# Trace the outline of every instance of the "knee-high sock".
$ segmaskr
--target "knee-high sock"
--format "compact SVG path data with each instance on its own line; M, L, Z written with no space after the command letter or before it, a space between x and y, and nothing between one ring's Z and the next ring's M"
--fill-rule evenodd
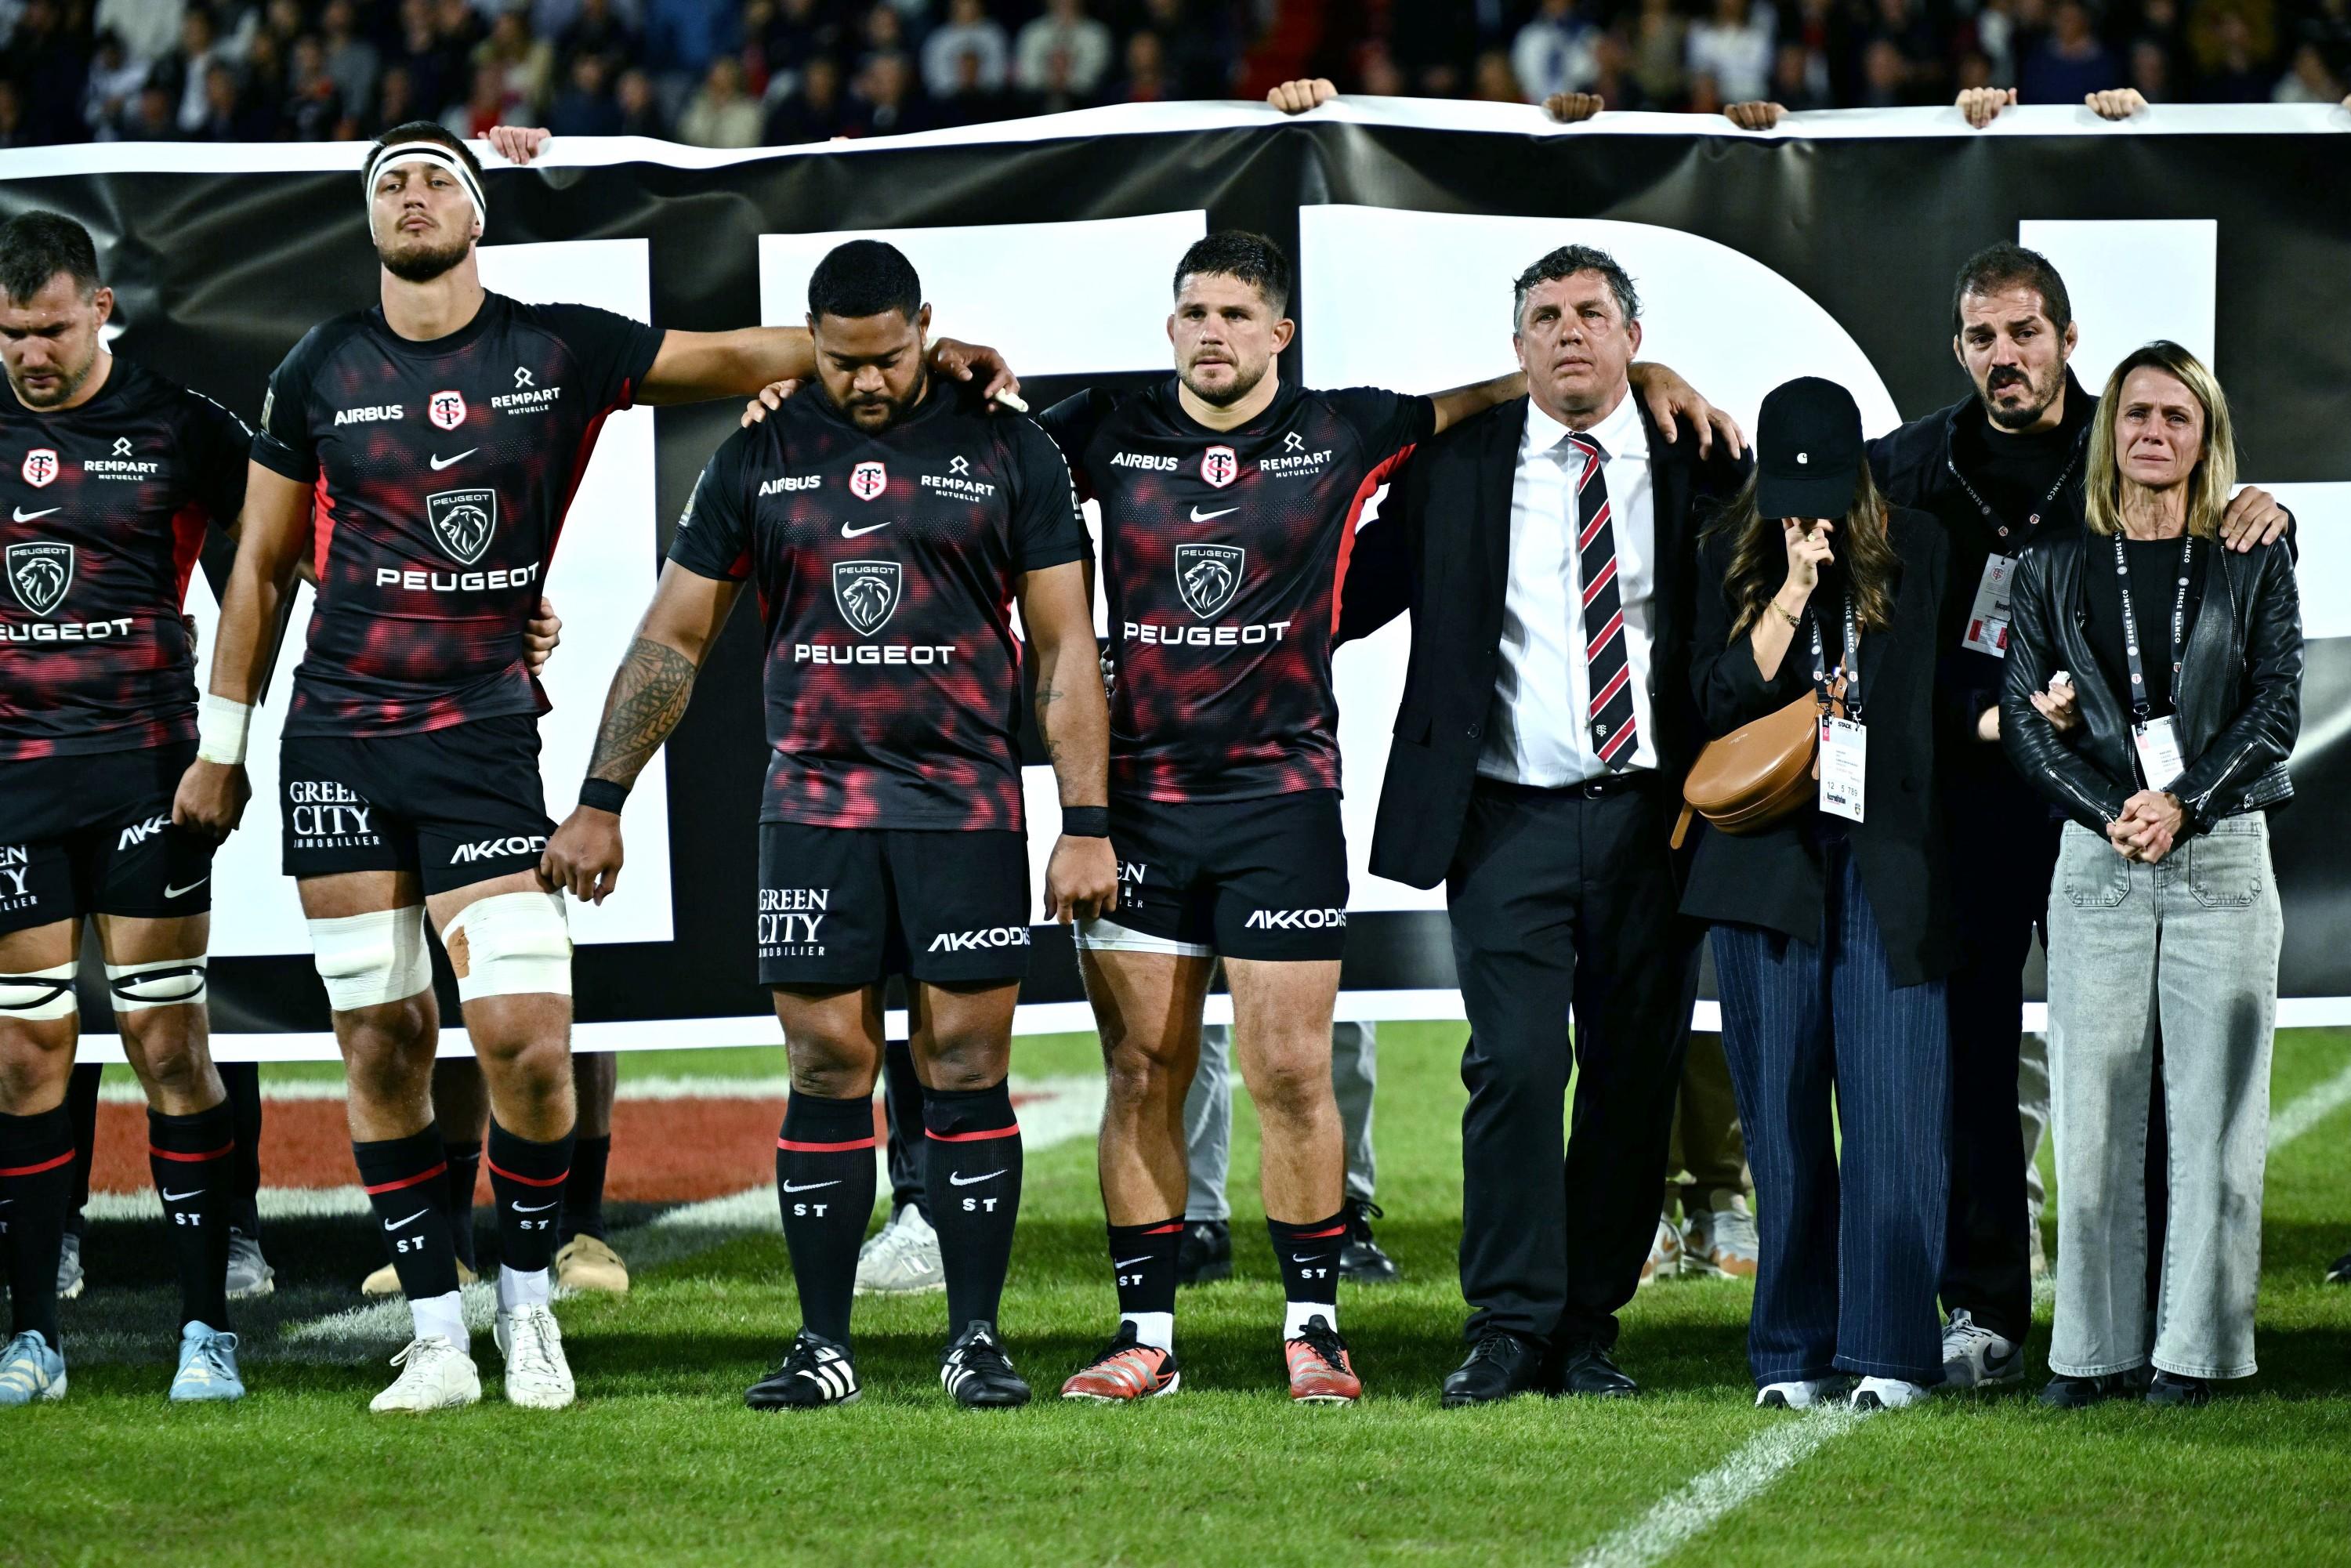
M479 1270L476 1256L474 1209L484 1145L480 1139L469 1139L464 1142L444 1144L443 1152L449 1165L441 1197L457 1258L469 1270Z
M604 1238L603 1197L612 1139L610 1134L593 1137L576 1137L564 1197L558 1239L565 1242L583 1233L600 1239Z
M70 1115L63 1104L29 1116L0 1115L0 1223L5 1226L6 1268L12 1300L15 1332L38 1331L53 1349L61 1348L56 1295L60 1250L72 1193L75 1150Z
M229 1253L229 1228L235 1213L239 1186L235 1111L225 1102L192 1115L169 1115L149 1109L150 1166L163 1206L183 1293L182 1322L199 1322L217 1331L228 1327L225 1277Z
M492 1117L485 1157L496 1209L500 1253L499 1301L507 1310L521 1304L546 1304L549 1294L546 1274L553 1254L574 1141L569 1130L555 1140L536 1143L508 1132Z
M1177 1264L1185 1220L1179 1216L1141 1226L1106 1226L1122 1320L1134 1327L1138 1343L1172 1351L1174 1318L1177 1290Z
M71 1071L65 1104L70 1119L75 1155L68 1228L78 1235L85 1230L83 1214L89 1198L96 1125L103 1072L100 1063L78 1063Z
M1023 1142L1006 1084L973 1091L924 1090L924 1113L927 1153L925 1182L946 1281L951 1333L958 1333L972 1321L996 1322L1010 1258L1023 1175Z
M442 1194L447 1164L438 1129L430 1124L421 1132L402 1138L354 1143L353 1149L360 1177L381 1225L420 1335L441 1333L464 1349L466 1336L458 1309L455 1258Z
M796 1092L789 1096L778 1142L776 1166L781 1218L806 1329L844 1345L848 1343L857 1256L872 1208L876 1184L873 1110L871 1098L832 1099Z
M234 1208L229 1222L241 1232L257 1239L261 1234L256 1196L260 1186L259 1148L264 1113L256 1062L227 1062L216 1064L234 1115L236 1144Z
M1339 1257L1345 1240L1345 1210L1306 1225L1292 1225L1268 1218L1268 1228L1283 1279L1286 1301L1284 1338L1296 1338L1311 1317L1321 1315L1331 1328L1337 1328L1336 1306Z

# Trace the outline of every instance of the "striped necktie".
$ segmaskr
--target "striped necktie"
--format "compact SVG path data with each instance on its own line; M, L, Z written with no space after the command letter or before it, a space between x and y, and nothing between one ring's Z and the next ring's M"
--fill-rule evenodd
M1571 432L1566 444L1583 459L1581 473L1574 480L1586 663L1591 697L1586 717L1590 745L1602 762L1614 772L1630 766L1635 754L1637 727L1632 691L1610 502L1603 472L1603 454L1597 443L1586 434Z

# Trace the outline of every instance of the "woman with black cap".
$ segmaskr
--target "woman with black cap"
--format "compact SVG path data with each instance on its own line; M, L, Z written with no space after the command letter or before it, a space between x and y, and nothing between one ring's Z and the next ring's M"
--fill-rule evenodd
M1707 735L1717 739L1802 703L1834 704L1813 729L1818 779L1777 820L1706 829L1689 876L1683 912L1710 922L1723 1032L1761 1207L1761 1249L1749 1350L1762 1406L1806 1407L1852 1389L1856 1408L1917 1404L1942 1376L1937 1286L1945 1225L1949 1070L1943 980L1955 957L1934 782L1932 704L1946 552L1944 533L1928 514L1887 506L1869 477L1857 406L1843 387L1810 377L1779 386L1761 404L1755 478L1701 543L1692 685Z

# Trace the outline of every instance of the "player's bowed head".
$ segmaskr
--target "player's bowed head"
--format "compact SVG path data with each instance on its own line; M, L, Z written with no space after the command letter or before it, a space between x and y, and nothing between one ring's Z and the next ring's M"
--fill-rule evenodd
M827 255L810 278L807 324L814 345L817 377L832 403L859 429L876 434L902 421L928 391L928 369L924 350L932 317L931 308L922 301L919 277L904 254L883 241L848 241Z

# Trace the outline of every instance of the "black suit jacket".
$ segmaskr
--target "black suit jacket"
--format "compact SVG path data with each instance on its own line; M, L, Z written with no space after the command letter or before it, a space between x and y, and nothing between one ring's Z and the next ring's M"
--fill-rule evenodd
M1447 876L1466 814L1497 681L1506 591L1512 493L1529 402L1523 396L1460 423L1421 447L1394 482L1378 517L1358 533L1342 600L1340 638L1363 636L1404 612L1412 616L1413 642L1369 858L1373 873L1418 887L1435 886ZM1667 444L1644 404L1639 411L1650 447L1656 561L1649 697L1661 769L1677 788L1701 740L1687 675L1694 623L1697 537L1717 508L1742 487L1749 465L1717 444L1710 458L1699 460L1694 434Z

